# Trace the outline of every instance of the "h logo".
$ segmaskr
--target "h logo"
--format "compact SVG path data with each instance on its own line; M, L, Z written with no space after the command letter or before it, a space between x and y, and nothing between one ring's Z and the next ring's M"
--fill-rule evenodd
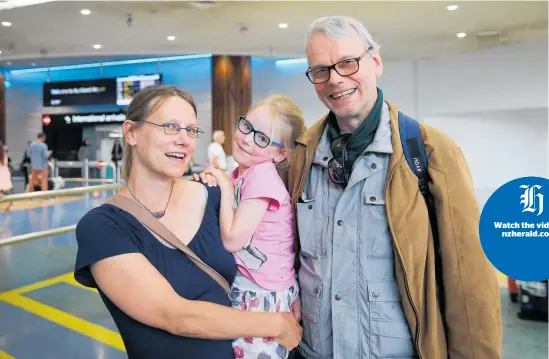
M519 186L525 189L524 193L520 197L520 204L524 204L524 208L522 212L534 212L538 211L538 217L543 211L543 194L538 191L543 187L536 185L530 186L524 185Z

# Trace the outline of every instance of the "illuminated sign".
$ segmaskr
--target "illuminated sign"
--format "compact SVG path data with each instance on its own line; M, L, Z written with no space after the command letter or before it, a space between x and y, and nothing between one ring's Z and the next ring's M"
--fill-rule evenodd
M103 105L116 103L116 78L104 79L81 81L62 82L50 83L44 83L43 88L43 107L73 106L90 105Z
M125 113L115 112L99 112L97 113L79 113L57 114L44 114L42 117L42 121L45 126L53 127L68 126L76 126L78 125L83 126L115 124L121 125L126 119Z

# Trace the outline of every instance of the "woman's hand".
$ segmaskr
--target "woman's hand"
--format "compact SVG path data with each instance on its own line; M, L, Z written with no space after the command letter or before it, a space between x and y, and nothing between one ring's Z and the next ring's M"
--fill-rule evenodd
M275 313L280 316L282 323L281 329L281 334L277 337L274 338L275 341L286 348L289 352L298 346L302 338L302 328L296 320L293 313L283 312Z

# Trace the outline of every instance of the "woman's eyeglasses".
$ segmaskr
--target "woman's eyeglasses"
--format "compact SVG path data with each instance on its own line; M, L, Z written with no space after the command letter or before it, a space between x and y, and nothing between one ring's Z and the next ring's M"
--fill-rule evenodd
M176 124L172 123L159 124L152 122L144 120L145 123L148 123L164 129L165 134L170 135L177 135L180 131L184 130L188 136L194 138L198 138L204 131L197 127L182 127Z
M255 130L252 124L242 115L239 119L237 126L240 132L244 134L248 134L252 132L254 133L253 137L255 144L262 148L266 148L267 146L272 145L280 147L284 147L284 145L278 142L272 140L266 135L262 132Z
M346 133L337 138L332 142L331 149L332 153L334 157L328 162L328 170L329 176L332 182L342 185L346 186L349 179L349 175L345 167L345 163L347 160L347 154L346 147L348 139L351 135L350 133Z

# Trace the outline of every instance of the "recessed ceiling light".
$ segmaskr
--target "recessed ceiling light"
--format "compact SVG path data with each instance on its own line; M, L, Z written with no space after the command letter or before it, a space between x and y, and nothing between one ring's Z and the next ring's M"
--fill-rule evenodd
M288 27L288 24L286 23L281 23L277 26L279 26L279 28L284 29Z
M91 11L88 9L83 9L79 12L83 15L87 15L86 16L91 14Z
M458 33L455 35L459 38L463 38L466 37L466 33L462 32Z
M2 52L0 49L0 54L1 56Z
M8 27L12 25L12 24L11 22L3 21L2 24L3 26Z
M176 39L175 36L167 36L167 40L170 41L174 41Z
M447 9L450 11L454 11L458 9L458 5L450 5L446 7L448 8Z
M94 44L92 47L97 50L102 48L103 46L100 44Z

